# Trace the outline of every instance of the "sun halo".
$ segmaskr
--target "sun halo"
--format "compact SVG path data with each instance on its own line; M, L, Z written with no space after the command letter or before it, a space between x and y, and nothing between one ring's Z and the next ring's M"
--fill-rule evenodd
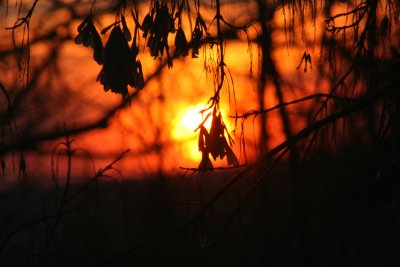
M201 154L198 150L198 133L195 131L205 118L200 112L200 111L204 109L204 104L198 104L196 105L192 105L182 110L176 115L171 133L171 137L180 144L180 148L182 153L182 157L187 160L193 162L200 162L201 158ZM211 117L206 120L204 125L208 130L211 125Z
M207 113L203 116L199 111L204 110L204 104L198 104L196 105L192 105L178 112L174 120L173 127L171 133L171 137L179 144L182 158L188 161L195 163L200 163L202 154L198 149L198 137L199 133L195 131L205 118ZM205 121L204 125L207 130L209 130L211 126L211 120L212 120L211 116ZM221 108L221 113L224 114L224 112ZM226 125L229 132L229 125Z

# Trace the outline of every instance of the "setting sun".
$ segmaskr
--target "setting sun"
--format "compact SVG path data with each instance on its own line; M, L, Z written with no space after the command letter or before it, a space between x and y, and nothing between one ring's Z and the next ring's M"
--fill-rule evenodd
M198 136L195 132L196 129L203 120L204 119L200 111L204 109L204 104L199 104L197 105L189 106L178 113L174 121L173 128L171 134L172 138L180 142L181 144L181 149L184 154L183 156L189 160L199 162L201 158L201 154L198 150L197 143L197 138ZM204 124L207 129L211 126L211 119L209 118Z
M188 107L179 112L175 118L171 134L171 137L180 143L180 148L182 153L183 153L182 157L186 159L194 162L199 163L201 159L201 154L198 149L198 132L195 132L199 125L206 117L206 115L203 116L200 111L204 109L204 104L196 104ZM211 116L205 121L204 126L209 130L211 126ZM231 130L228 124L226 126L229 132ZM220 113L225 114L222 108Z
M104 0L0 0L0 215L0 267L39 266L43 267L96 266L275 266L400 266L400 75L400 0L304 1L242 0L154 0L150 1Z
M175 120L174 127L172 133L172 137L179 140L190 138L194 136L194 131L199 125L202 121L204 119L200 112L204 108L204 104L199 104L194 106L190 106L178 113ZM206 128L209 128L211 124L211 119L208 119L205 124Z

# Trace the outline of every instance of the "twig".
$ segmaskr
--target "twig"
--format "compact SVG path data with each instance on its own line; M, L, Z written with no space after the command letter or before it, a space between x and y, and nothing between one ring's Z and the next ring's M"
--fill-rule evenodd
M29 24L31 18L34 10L36 6L36 5L39 0L35 0L35 1L25 17L21 18L18 18L14 25L10 27L7 27L4 29L9 30L14 30L24 24Z
M342 101L358 101L355 99L346 97L342 97L336 96L329 94L318 93L294 100L289 102L285 102L281 104L278 104L270 108L261 111L257 110L254 110L246 113L242 115L232 116L229 117L233 118L237 118L237 119L241 118L245 119L250 116L256 116L261 114L265 114L274 110L277 109L291 105L310 100L317 98L329 98Z
M218 237L214 239L214 240L210 245L203 249L202 253L199 255L197 257L192 263L196 262L199 259L207 253L222 239L228 228L228 227L232 222L235 217L239 212L240 210L260 184L267 176L289 150L287 147L286 149L282 151L280 155L274 159L270 166L262 173L256 181L251 187L245 196L237 206L231 214L231 215L226 222L221 232Z
M126 150L122 152L119 156L110 163L103 169L101 169L90 179L77 191L65 200L66 203L69 202L75 198L79 195L91 184L95 181L97 180L104 175L104 173L113 168L113 166L125 156L130 150L131 149L126 149Z
M190 219L187 222L180 226L164 233L142 241L133 246L122 251L116 254L112 257L98 264L98 266L107 266L112 262L134 252L140 248L183 231L189 228L198 220L223 196L237 183L250 172L259 166L268 159L280 153L283 153L276 159L280 159L285 154L287 150L296 145L300 141L308 137L313 132L325 126L362 109L369 105L381 97L391 92L393 90L384 90L374 95L362 98L351 107L333 114L323 119L316 121L294 135L289 139L277 146L264 156L254 163L247 165L245 169L241 171L229 181L207 201L204 204L198 212ZM260 177L246 196L244 200L239 205L237 208L238 210L248 198L254 190L254 189L265 177ZM265 172L268 173L269 169Z
M139 93L139 90L137 90L129 95L128 101L124 101L107 111L102 117L97 120L85 125L74 128L69 127L68 132L69 135L76 135L81 134L94 129L107 127L109 120L120 110L128 106L128 103L133 99L137 97ZM65 136L65 131L57 131L51 133L40 135L33 137L24 138L21 142L20 147L22 149L25 147L31 148L36 146L39 142L54 140ZM145 82L145 86L154 78L158 76L167 65L167 62L163 62L152 74L150 74ZM2 151L0 151L0 155L4 155L8 151L15 147L18 144L12 143L7 146L6 145Z
M220 18L224 23L225 24L229 27L235 29L244 30L244 31L251 27L253 25L250 23L240 26L236 26L227 22L222 16Z
M247 165L240 165L238 166L221 167L205 168L201 169L201 170L197 168L181 167L182 166L178 167L183 170L192 171L207 171L220 170L224 170L237 169L247 167Z
M63 209L61 213L59 212L53 215L49 215L38 219L36 219L23 223L10 232L6 236L0 244L0 252L2 252L12 237L16 235L23 230L27 228L32 227L37 224L43 223L52 219L56 219L56 221L53 225L53 229L65 215L75 210L67 210ZM129 152L129 148L123 152L115 159L104 168L99 170L96 175L95 175L77 191L72 195L71 195L63 201L63 208L72 200L82 193L88 186L102 176L107 171L113 168L113 166L125 156Z

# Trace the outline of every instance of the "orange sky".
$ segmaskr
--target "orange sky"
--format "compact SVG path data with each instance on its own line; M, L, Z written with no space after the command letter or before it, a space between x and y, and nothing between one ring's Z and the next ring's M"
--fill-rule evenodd
M169 172L179 172L179 167L197 167L202 155L197 149L198 132L193 132L202 119L198 112L213 94L212 78L204 72L204 58L201 51L200 57L196 59L175 60L173 69L164 70L159 79L153 79L140 93L138 98L133 100L132 105L120 111L110 124L109 128L93 131L75 138L75 145L91 152L96 159L96 167L100 166L128 147L132 152L118 165L126 176L155 172L159 169ZM248 111L258 109L256 92L260 55L256 43L249 48L245 38L241 34L240 41L226 43L225 61L232 75L234 84L221 92L221 106L225 122L232 134L236 143L233 149L240 160L244 164L244 156L241 150L240 137L241 125L239 120L235 130L235 120L227 118L236 113L242 114ZM273 36L275 47L273 57L278 69L287 80L298 85L298 88L284 88L286 101L318 91L326 91L327 87L315 88L319 48L300 41L298 46L286 46L284 31L276 31ZM71 41L63 47L60 54L63 72L63 79L70 83L72 89L78 96L96 106L110 107L122 101L120 96L104 91L101 85L95 81L101 67L92 60L92 50L75 44ZM246 148L248 159L252 161L257 155L256 149L257 144L258 128L257 120L250 118L245 123ZM278 111L272 111L268 117L268 131L271 136L269 146L273 147L284 140L281 120ZM66 114L64 118L57 118L72 126L80 121L91 120L101 115L101 109L93 108L93 112L84 114L76 113L76 117L70 117ZM140 59L143 65L145 80L159 65L159 60L154 60L141 48ZM313 69L305 72L296 68L305 50L310 54L314 62ZM322 21L317 19L316 25L306 26L306 40L320 39ZM289 115L292 120L294 131L300 130L305 123L301 116L293 109L289 109ZM267 85L265 103L267 108L278 104L273 87ZM46 45L32 47L31 61L39 60L50 48ZM101 29L113 21L114 16L105 16L102 20L96 21L96 26ZM283 14L277 11L273 27L283 27ZM163 148L161 155L155 149L149 151L148 146L157 141ZM75 36L78 20L70 30ZM253 67L254 80L250 78L250 63ZM216 166L226 166L226 161L219 161ZM232 99L234 89L236 97L236 102ZM250 29L250 35L254 35L255 31ZM250 61L250 50L252 54L252 62ZM103 44L107 40L103 36ZM300 93L299 88L305 89ZM297 37L301 34L296 32ZM225 8L224 12L229 13Z

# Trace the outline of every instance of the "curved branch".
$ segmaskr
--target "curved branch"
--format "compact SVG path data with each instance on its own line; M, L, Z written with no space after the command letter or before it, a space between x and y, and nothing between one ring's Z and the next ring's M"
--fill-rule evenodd
M318 98L326 98L349 102L350 101L356 101L358 100L352 98L335 96L330 94L318 93L314 94L301 98L289 102L285 102L281 104L278 104L270 108L261 111L257 110L253 110L246 113L242 115L232 116L228 116L231 118L241 119L245 119L250 116L257 116L261 114L265 114L277 109L278 109L291 105Z
M32 16L34 10L39 0L35 0L35 1L32 6L29 10L26 16L22 18L18 18L14 25L10 27L7 27L4 29L9 30L14 30L24 24L24 23L29 24L29 22Z
M139 91L137 90L129 95L128 99L124 101L112 108L108 111L100 118L95 121L89 123L85 125L78 126L74 128L68 128L67 132L60 130L28 138L21 138L20 144L14 143L9 144L0 152L0 156L5 154L11 150L17 148L22 150L27 149L33 149L38 146L42 142L55 140L64 137L66 134L70 136L82 134L92 130L102 128L106 128L109 122L115 115L118 111L123 109L130 105L128 104L139 95ZM167 62L163 62L156 71L149 76L145 82L144 85L148 84L151 80L159 75L163 69L167 66Z
M289 139L277 146L264 156L254 163L248 164L246 168L238 173L219 190L207 201L204 204L195 215L183 224L167 232L141 241L129 248L118 253L106 260L98 264L98 266L106 266L122 257L130 254L145 246L179 233L188 229L198 220L223 196L235 185L250 172L269 160L274 156L278 155L271 165L267 168L259 178L236 208L234 212L237 212L249 198L254 191L254 190L265 178L271 169L283 156L288 150L302 140L308 137L313 132L338 120L339 119L361 110L370 105L380 98L396 89L391 89L389 90L383 90L375 95L362 98L351 107L328 116L323 119L316 121L294 135ZM232 222L230 218L227 222L228 223ZM219 241L218 237L215 241Z

